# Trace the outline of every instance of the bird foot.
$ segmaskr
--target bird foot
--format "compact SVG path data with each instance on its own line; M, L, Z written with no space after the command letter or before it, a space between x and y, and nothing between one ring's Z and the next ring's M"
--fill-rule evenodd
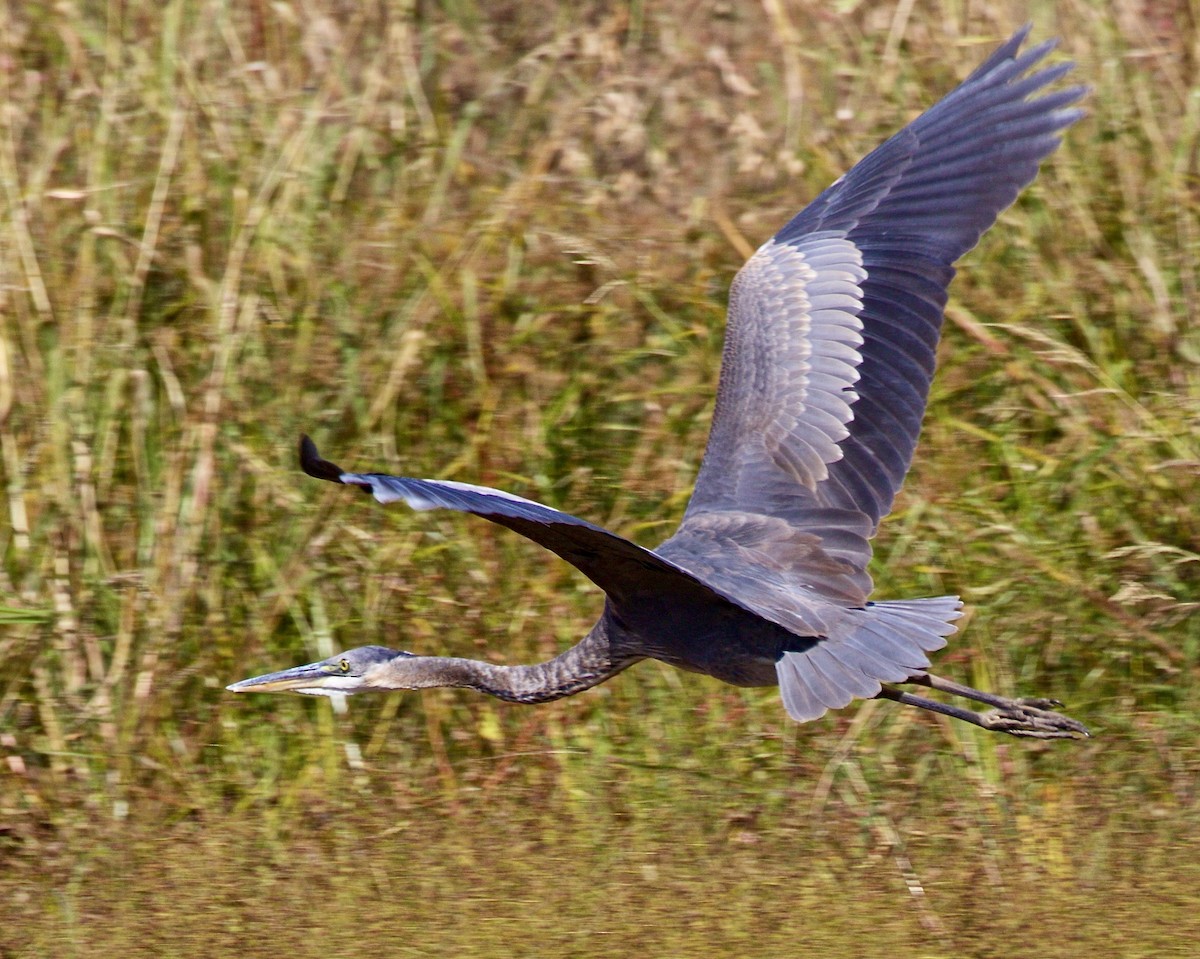
M1021 737L1043 739L1058 739L1065 738L1076 739L1089 738L1090 734L1086 727L1077 721L1053 711L1053 707L1061 707L1062 703L1052 699L1036 698L1012 699L1004 706L980 715L981 725L989 730L998 731Z

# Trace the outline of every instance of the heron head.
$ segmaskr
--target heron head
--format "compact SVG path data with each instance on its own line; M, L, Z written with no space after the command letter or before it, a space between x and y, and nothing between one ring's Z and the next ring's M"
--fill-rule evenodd
M347 694L372 689L385 689L389 687L374 677L376 671L401 657L412 657L412 654L379 646L365 646L346 651L321 661L246 679L225 687L231 692L293 692L311 695L326 695Z

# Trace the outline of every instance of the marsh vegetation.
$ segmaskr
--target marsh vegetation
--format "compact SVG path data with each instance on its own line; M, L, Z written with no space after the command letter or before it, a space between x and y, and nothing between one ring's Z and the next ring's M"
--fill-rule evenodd
M542 660L577 639L598 613L600 595L560 561L503 530L456 515L387 510L297 474L294 441L305 430L345 466L487 483L566 509L653 546L681 516L702 453L718 371L727 287L746 255L856 159L949 89L1031 13L1024 4L637 3L131 3L9 5L1 12L0 429L0 955L681 955L962 956L1192 955L1197 937L1200 734L1200 382L1197 25L1186 3L1035 4L1034 40L1057 34L1092 92L1088 110L1031 188L960 266L916 468L875 545L879 596L964 595L969 618L936 663L941 674L1009 694L1054 693L1096 734L1088 743L1027 744L873 701L797 727L771 690L741 690L645 662L600 688L535 710L448 690L352 700L344 713L303 697L233 698L225 683L366 642L508 662Z

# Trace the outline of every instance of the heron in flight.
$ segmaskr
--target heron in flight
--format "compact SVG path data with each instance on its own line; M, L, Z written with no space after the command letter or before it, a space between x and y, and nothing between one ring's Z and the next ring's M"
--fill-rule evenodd
M478 515L533 540L574 565L607 595L602 615L581 642L544 664L511 666L365 646L304 666L243 680L227 688L237 692L294 692L318 695L432 687L467 687L516 703L540 703L581 692L648 658L746 687L778 685L787 713L802 723L861 698L884 698L1010 734L1041 739L1086 737L1084 725L1055 711L1055 700L1003 698L931 674L927 654L944 646L962 612L959 597L871 601L870 544L909 470L925 409L953 265L1016 198L1082 111L1072 106L1086 89L1054 86L1073 64L1035 68L1055 46L1053 40L1021 52L1028 25L1002 45L954 91L855 165L752 255L733 281L715 412L696 486L676 534L651 551L585 520L507 492L464 483L349 472L323 459L307 436L300 441L300 465L310 476L359 488L383 504L401 500L417 510L444 508ZM982 713L900 690L902 684L939 690L990 707Z

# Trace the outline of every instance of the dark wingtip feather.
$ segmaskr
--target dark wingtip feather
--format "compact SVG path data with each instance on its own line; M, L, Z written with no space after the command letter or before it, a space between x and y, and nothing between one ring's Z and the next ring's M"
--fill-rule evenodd
M1058 46L1058 38L1051 38L1021 53L1020 49L1031 31L1033 26L1032 22L1027 22L990 54L968 77L965 83L971 83L1005 63L1015 61L1019 56L1025 59L1026 64L1037 62Z
M344 471L334 463L321 458L318 450L315 444L307 434L301 434L299 449L299 460L301 468L306 474L315 478L337 483L342 483L341 476Z

